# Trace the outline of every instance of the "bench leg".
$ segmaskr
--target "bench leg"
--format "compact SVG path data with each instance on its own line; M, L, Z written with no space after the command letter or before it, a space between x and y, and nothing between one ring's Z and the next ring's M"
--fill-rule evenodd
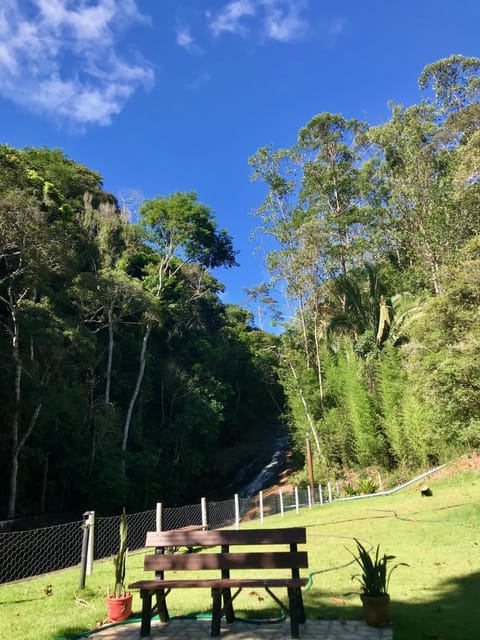
M288 593L290 618L291 633L291 637L295 639L299 637L299 621L298 600L298 596L295 588L287 588Z
M297 588L299 589L296 589L298 608L298 617L299 623L304 624L306 619L303 601L303 597L301 588Z
M146 637L150 635L151 625L152 596L152 592L144 590L146 591L141 591L142 605L141 627L140 632L140 638Z
M234 623L234 612L232 602L231 591L229 588L223 590L223 600L224 610L226 618L227 623Z
M169 618L168 608L166 602L166 597L164 589L156 590L156 599L158 615L161 622L164 623L168 622Z
M212 614L211 633L211 637L217 637L220 635L221 617L221 602L222 598L221 593L221 589L217 588L212 588Z

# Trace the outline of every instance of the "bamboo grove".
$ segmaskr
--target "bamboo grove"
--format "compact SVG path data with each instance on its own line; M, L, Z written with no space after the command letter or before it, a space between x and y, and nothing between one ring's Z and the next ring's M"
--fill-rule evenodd
M375 126L337 114L320 113L299 131L297 144L287 150L264 146L250 159L252 180L264 184L267 197L255 213L259 223L255 233L260 237L271 279L249 292L253 301L267 305L284 326L279 351L280 376L287 400L286 417L295 436L297 459L302 461L306 435L314 445L318 481L347 467L382 467L400 473L406 467L425 467L480 443L480 101L480 59L455 55L428 65L419 77L420 103L410 106L390 104L390 120Z

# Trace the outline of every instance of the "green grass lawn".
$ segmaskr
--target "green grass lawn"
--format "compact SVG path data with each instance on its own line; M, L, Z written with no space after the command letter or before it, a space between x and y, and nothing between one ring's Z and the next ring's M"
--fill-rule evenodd
M468 472L442 479L429 478L433 497L421 497L416 484L391 496L369 498L301 509L300 514L290 511L284 517L274 516L266 518L262 526L259 521L244 524L249 527L306 526L311 582L304 595L307 618L360 619L362 615L356 582L351 580L352 574L357 572L348 548L354 550L354 536L371 545L380 544L382 551L396 556L396 561L409 563L409 567L400 567L393 573L390 589L395 640L423 640L428 637L446 640L477 640L480 636L478 613L480 598L480 473ZM71 569L15 584L0 586L0 638L20 638L24 640L51 640L86 631L102 623L106 615L105 597L108 586L112 586L113 567L111 561L95 562L93 574L87 578L87 589L78 591L79 568ZM173 591L169 597L171 614L209 613L210 593L204 589ZM266 593L244 591L236 600L237 615L248 617L278 617L279 610ZM127 570L128 582L144 577L142 551L129 555ZM135 593L134 611L140 611L140 598Z

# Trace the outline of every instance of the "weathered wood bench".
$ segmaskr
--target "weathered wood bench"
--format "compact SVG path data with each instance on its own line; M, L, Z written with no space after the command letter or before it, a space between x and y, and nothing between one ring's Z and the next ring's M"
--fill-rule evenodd
M306 622L301 588L307 584L307 578L301 578L299 570L308 567L307 551L298 551L297 545L306 542L306 529L301 527L251 530L178 530L147 533L146 547L155 547L155 553L145 555L144 566L145 570L155 571L155 579L138 581L129 585L129 589L139 589L142 600L142 612L140 638L150 635L152 617L156 612L163 623L169 620L166 598L172 589L205 587L211 589L212 603L211 637L220 636L221 616L225 615L227 623L232 623L235 619L233 601L243 588L264 588L285 613L290 616L292 638L299 638L299 624ZM287 588L288 606L270 589L280 587ZM287 577L272 577L267 574L274 569L290 569ZM197 577L203 570L218 570L217 577ZM254 577L232 576L231 571L244 573L244 570L254 570ZM172 547L185 547L185 553L166 554L166 549ZM287 545L289 550L271 550L274 545ZM177 575L169 579L165 578L165 571L175 571ZM180 578L178 572L193 572ZM152 599L155 594L156 607L152 608Z

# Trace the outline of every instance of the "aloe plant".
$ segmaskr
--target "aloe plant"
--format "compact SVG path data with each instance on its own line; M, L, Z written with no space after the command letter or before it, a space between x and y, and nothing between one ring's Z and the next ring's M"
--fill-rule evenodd
M120 540L118 553L113 559L115 570L115 579L114 596L118 598L125 596L125 575L126 567L127 545L127 519L125 510L124 508L120 519L119 536Z
M409 566L405 563L397 563L388 570L388 564L396 557L384 554L380 556L380 546L377 547L373 558L368 550L363 546L359 540L355 539L357 547L357 555L349 550L357 563L362 568L362 573L353 575L351 580L357 580L361 585L361 593L367 596L376 597L388 594L388 590L391 574L398 566Z

